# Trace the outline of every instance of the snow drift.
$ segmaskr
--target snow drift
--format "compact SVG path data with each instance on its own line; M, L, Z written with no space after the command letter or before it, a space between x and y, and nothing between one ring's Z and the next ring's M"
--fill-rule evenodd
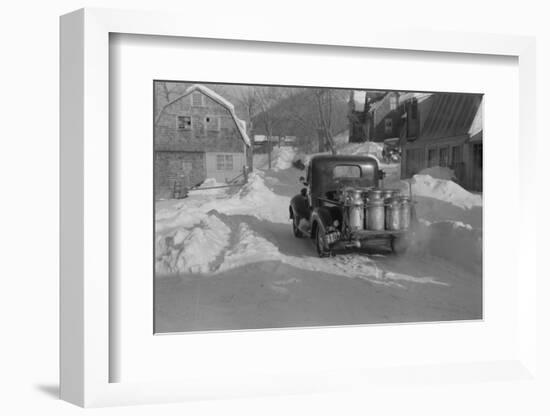
M416 174L410 181L412 188L413 196L426 197L449 203L463 209L469 209L482 206L482 196L477 194L473 194L466 190L456 183L451 180L442 179L438 179L426 174ZM409 185L409 181L403 181L401 188L408 193Z
M425 168L418 173L421 175L428 175L436 179L451 180L455 180L456 178L454 171L448 167L434 166L435 167Z

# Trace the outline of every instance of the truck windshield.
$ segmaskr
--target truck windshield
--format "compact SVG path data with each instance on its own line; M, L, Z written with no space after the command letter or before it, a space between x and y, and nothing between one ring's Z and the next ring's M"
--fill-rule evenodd
M333 168L333 179L350 178L359 178L361 175L361 167L354 165L338 165Z

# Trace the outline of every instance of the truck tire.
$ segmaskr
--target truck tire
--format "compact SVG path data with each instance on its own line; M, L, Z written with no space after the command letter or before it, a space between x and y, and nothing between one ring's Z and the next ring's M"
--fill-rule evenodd
M303 232L299 229L300 217L294 214L292 217L292 227L293 235L297 238L303 238L304 236Z
M322 227L317 225L316 230L316 234L315 239L316 245L316 249L319 257L323 258L324 257L329 257L331 253L331 250L325 247L324 238L325 233Z

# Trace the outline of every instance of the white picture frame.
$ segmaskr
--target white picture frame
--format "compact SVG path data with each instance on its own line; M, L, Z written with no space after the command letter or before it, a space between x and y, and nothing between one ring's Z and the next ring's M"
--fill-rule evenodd
M535 142L535 40L529 37L465 33L438 33L373 27L360 35L354 30L327 33L321 26L280 31L276 23L248 24L246 34L234 33L235 19L217 18L208 27L189 19L182 25L183 17L173 13L126 11L101 9L82 9L61 17L61 231L60 395L62 399L83 407L180 401L198 398L237 397L270 394L331 391L346 388L343 379L371 385L434 379L451 381L456 379L478 383L485 378L521 381L536 378L537 370L536 297L537 271L533 253L520 245L517 268L523 272L517 295L518 324L517 353L505 360L464 363L442 363L437 367L418 364L415 370L386 367L367 372L356 370L325 371L325 378L316 373L296 375L284 368L277 377L270 376L233 384L233 374L221 374L215 381L209 378L140 383L110 382L110 363L117 359L110 347L110 339L116 329L110 326L111 291L117 290L110 285L109 276L112 261L109 257L109 172L112 161L109 157L109 37L111 33L271 42L286 44L331 45L338 47L375 48L449 53L502 55L518 58L520 91L519 140L520 188L513 193L518 199L520 212L527 212L535 200L535 193L527 172ZM522 241L536 241L536 216L523 214L518 238Z

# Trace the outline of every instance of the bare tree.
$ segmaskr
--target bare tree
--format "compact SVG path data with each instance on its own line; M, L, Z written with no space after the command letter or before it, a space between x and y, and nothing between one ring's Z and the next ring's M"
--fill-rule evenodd
M319 120L319 129L322 133L322 137L324 144L328 144L333 155L336 151L333 138L331 126L332 116L333 98L332 89L315 89L315 94Z
M250 137L252 137L253 127L253 118L259 111L259 105L255 90L249 87L239 89L236 98L237 102L239 106L243 111L243 113L247 122L247 132Z
M275 87L258 87L254 89L254 101L257 105L260 111L260 117L258 117L258 121L266 131L268 160L268 168L271 169L272 161L272 140L277 122L277 118L273 110L274 106L283 96L280 90Z
M183 95L189 84L185 83L170 82L162 81L155 81L155 112L156 110L155 119L155 124L157 123L163 111L166 109L167 105L177 98Z

